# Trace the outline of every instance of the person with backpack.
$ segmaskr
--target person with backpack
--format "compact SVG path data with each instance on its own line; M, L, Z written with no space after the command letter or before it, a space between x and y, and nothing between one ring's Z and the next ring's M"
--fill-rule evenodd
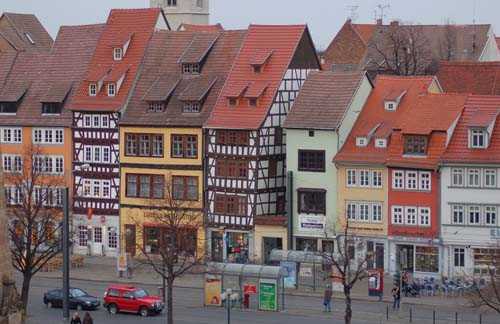
M392 290L393 302L393 309L394 311L397 307L398 311L400 307L400 300L401 298L400 289L398 286L394 286Z

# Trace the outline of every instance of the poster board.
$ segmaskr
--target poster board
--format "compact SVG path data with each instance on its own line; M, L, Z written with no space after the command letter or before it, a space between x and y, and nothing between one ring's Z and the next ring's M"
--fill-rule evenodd
M281 261L280 264L281 267L286 270L288 274L287 275L284 279L284 287L287 288L296 288L297 278L297 262Z
M277 280L271 279L260 279L259 284L259 310L266 311L277 311Z
M220 276L212 275L206 275L204 283L204 290L205 294L204 303L205 306L221 306L222 304L221 298L222 286L222 280Z

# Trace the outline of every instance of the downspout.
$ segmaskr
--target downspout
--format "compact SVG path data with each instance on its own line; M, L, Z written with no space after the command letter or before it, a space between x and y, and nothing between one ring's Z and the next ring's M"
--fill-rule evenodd
M293 194L294 190L293 185L293 171L288 171L287 174L287 205L288 227L288 250L293 250L293 231L294 227L293 216Z

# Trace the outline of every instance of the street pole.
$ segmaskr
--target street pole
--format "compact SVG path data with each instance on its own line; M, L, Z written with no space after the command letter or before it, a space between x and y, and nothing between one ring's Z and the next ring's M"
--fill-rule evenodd
M69 247L69 198L68 187L62 189L63 201L63 218L62 235L63 269L63 318L66 323L69 319L69 288L70 290L69 281L69 266L70 262Z
M230 317L231 303L231 299L232 298L228 297L226 302L227 308L227 324L230 324L231 320L230 322Z

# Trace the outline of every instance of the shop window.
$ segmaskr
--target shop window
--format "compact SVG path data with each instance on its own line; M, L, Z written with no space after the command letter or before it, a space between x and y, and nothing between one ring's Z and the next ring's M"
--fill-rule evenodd
M325 172L325 151L321 150L299 150L298 155L298 170L300 171Z
M226 232L227 252L227 262L234 263L239 263L243 264L248 262L249 253L249 249L248 234L244 233L236 232Z
M439 251L437 247L432 247L416 246L415 255L415 271L422 272L430 272L435 273L439 272Z
M156 227L145 227L144 232L144 248L146 252L146 253L157 254L159 253L160 249L160 229Z
M296 250L300 251L313 252L318 251L318 244L317 239L300 238L296 238Z
M326 211L326 190L310 189L302 189L298 191L299 213L314 214L321 214L325 215Z

